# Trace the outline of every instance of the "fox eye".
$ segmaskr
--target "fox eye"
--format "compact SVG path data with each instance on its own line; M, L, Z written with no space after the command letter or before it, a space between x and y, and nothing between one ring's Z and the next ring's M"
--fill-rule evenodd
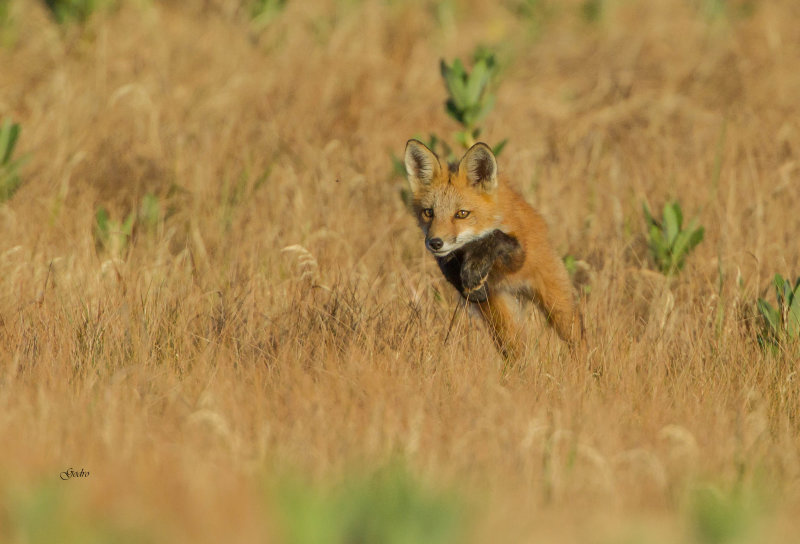
M470 211L466 210L460 210L453 216L457 219L463 219L469 216L470 215Z
M432 210L434 209L428 208L422 210L422 215L427 218L432 218L434 215L434 211Z

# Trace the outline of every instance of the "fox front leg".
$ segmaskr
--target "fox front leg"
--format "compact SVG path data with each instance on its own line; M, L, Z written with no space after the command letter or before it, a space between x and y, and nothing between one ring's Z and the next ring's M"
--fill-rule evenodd
M495 231L465 246L460 274L462 287L461 292L466 299L472 302L485 302L489 295L487 283L493 267L497 264L508 270L513 270L520 267L524 258L524 252L516 238L499 230Z

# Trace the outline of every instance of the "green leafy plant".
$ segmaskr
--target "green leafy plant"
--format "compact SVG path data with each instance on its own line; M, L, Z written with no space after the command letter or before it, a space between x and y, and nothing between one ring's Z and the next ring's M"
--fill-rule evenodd
M0 510L3 522L0 526L0 542L24 542L30 544L47 544L55 542L66 544L106 543L111 542L123 544L145 544L157 542L154 527L140 526L135 529L128 526L123 519L114 519L97 513L80 494L70 493L60 480L46 482L42 481L24 486L12 485L0 490Z
M752 498L739 489L727 492L715 485L705 485L693 490L690 496L689 511L691 526L698 542L705 544L722 544L740 542L748 535L754 523L757 512Z
M663 218L660 222L654 218L646 204L643 204L643 208L648 230L648 247L657 267L665 275L675 274L683 268L687 256L703 239L705 230L702 226L696 227L697 222L694 218L684 230L683 225L683 216L679 202L666 203L663 212Z
M12 159L13 153L21 131L19 124L13 123L7 118L0 127L0 203L4 202L11 198L21 185L22 181L18 173L19 169L25 161L25 157L16 159Z
M580 10L583 20L588 23L596 23L602 18L605 6L604 5L604 0L584 0L581 5Z
M10 0L0 0L0 26L7 24L10 18Z
M758 298L757 307L762 319L762 329L758 336L759 343L763 346L774 346L783 345L789 342L796 342L800 337L800 276L796 281L793 287L789 279L784 279L780 274L776 274L773 281L777 302L777 308L773 306L763 298Z
M751 17L755 12L757 4L754 0L697 0L695 3L699 12L703 14L708 21L715 21L721 19L742 19Z
M551 16L553 11L546 0L513 0L507 4L515 15L528 23L529 30L534 37L537 37L541 32L545 23Z
M450 66L442 59L441 64L441 72L449 97L445 103L446 112L463 127L456 133L455 138L465 150L475 144L482 131L478 123L483 120L491 110L495 102L495 97L489 89L491 81L496 78L498 68L494 55L484 47L478 47L473 54L473 68L471 72L467 70L461 60L457 58ZM452 147L442 138L431 132L427 139L417 134L414 138L421 141L441 158L453 163L458 158ZM404 160L392 153L391 158L393 175L401 177L406 175ZM400 192L402 199L406 205L410 205L410 193L404 187ZM506 138L493 147L494 154L499 155L507 142Z
M398 468L382 470L369 478L351 477L344 485L331 489L315 487L297 482L282 486L278 496L285 528L286 540L289 544L339 544L358 543L413 544L419 542L434 544L463 542L461 509L459 502L445 495L429 491L405 470Z
M16 33L13 30L13 20L11 10L11 0L0 0L0 46L5 46L14 42Z
M162 207L158 197L151 193L148 193L143 196L138 215L138 223L142 225L148 232L154 232L158 226L162 216Z
M138 209L127 214L124 220L116 220L112 218L108 210L102 206L97 208L95 215L94 235L97 249L105 251L117 259L124 255L135 232L142 232L150 234L155 233L159 224L162 219L163 209L158 197L148 192L143 198Z
M446 113L464 127L454 135L457 140L464 148L468 148L475 144L480 136L481 130L478 123L486 117L493 107L496 99L495 95L490 90L490 84L497 74L498 67L494 55L485 48L478 48L473 55L473 69L469 72L459 58L455 60L449 66L446 61L441 60L441 73L449 96L445 103ZM492 149L495 154L499 154L508 140L503 140Z
M263 28L269 25L284 9L288 0L252 0L249 9L251 19L254 25L258 28Z
M105 207L101 206L97 209L95 216L95 235L96 245L116 257L120 257L124 252L132 235L134 222L136 215L132 212L122 221L113 220Z
M44 0L44 3L51 12L56 21L60 24L71 22L84 23L96 10L109 4L111 0Z

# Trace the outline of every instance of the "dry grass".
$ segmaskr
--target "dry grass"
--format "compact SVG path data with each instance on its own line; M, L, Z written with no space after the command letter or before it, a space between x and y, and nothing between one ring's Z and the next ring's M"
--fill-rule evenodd
M134 2L91 19L85 31L57 29L37 2L11 1L17 40L0 49L0 115L21 123L20 152L29 154L24 186L0 212L0 541L48 542L30 531L37 493L61 505L43 517L64 542L133 531L133 541L260 542L282 538L276 498L268 490L286 474L301 473L315 485L402 460L419 480L458 491L470 506L474 542L727 542L692 532L693 488L713 484L753 516L752 541L788 541L800 531L800 397L797 360L789 353L764 353L755 342L755 301L775 273L800 275L800 139L798 7L793 0L759 3L751 15L709 15L712 2L608 0L600 23L581 21L578 2L552 3L539 30L504 4L408 2L291 2L262 34L254 34L231 2ZM451 134L456 128L444 115L438 59L468 56L477 43L495 44L506 64L485 135L490 142L510 138L499 165L549 221L555 247L589 262L591 292L583 305L597 378L537 323L532 324L527 362L505 373L485 330L463 318L443 346L455 297L438 272L401 200L389 158L415 133ZM657 205L678 196L688 217L698 215L707 235L672 285L648 274L641 201ZM131 246L115 254L95 246L94 211L103 204L117 221L136 208L149 191L164 204L157 226L136 228ZM90 470L90 478L60 482L57 474L69 468Z

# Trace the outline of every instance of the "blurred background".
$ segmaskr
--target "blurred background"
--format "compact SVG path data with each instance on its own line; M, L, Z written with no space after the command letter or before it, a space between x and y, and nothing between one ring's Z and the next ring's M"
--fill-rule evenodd
M411 0L0 0L0 460L0 542L80 542L529 542L672 543L792 542L800 539L800 394L797 385L800 327L800 164L799 4L793 0L503 0L498 2ZM439 272L409 211L401 157L411 136L455 161L476 140L494 147L502 174L542 213L575 284L592 348L587 359L576 360L536 315L529 318L526 354L515 366L501 360L479 320L454 310L459 300Z

